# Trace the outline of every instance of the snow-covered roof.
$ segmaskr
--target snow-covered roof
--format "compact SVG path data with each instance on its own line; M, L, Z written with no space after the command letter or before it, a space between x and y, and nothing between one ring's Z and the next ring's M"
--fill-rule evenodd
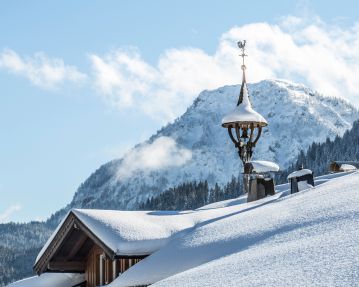
M85 277L84 274L62 273L44 273L43 275L37 276L32 277L15 282L11 284L7 285L7 287L68 287L76 285L85 281Z
M222 120L222 126L226 127L230 124L235 123L245 123L245 124L254 122L255 123L259 124L261 126L266 126L267 122L264 117L254 110L249 100L247 86L245 82L243 85L243 98L242 103L241 103L231 112L225 116Z
M173 237L181 232L191 228L196 225L207 220L223 215L223 210L213 209L207 210L169 211L129 211L107 210L83 209L73 209L71 212L87 228L102 242L117 255L144 255L151 254L166 245ZM49 247L55 236L59 231L61 226L65 221L64 219L44 246L38 255L35 264L39 261Z
M359 172L339 178L332 179L325 184L317 186L314 193L310 190L291 196L276 195L259 201L221 208L222 216L198 225L183 235L176 237L166 246L129 269L108 286L117 287L153 284L154 287L207 286L230 286L301 286L355 286L358 281L358 271L357 266L359 250L359 232L357 225L359 218L358 208L359 194L355 188L359 183Z
M340 166L340 170L345 171L356 170L357 168L357 167L351 164L341 164Z
M74 214L95 236L117 255L146 255L152 253L166 244L172 235L182 230L193 226L195 221L190 212L154 211L128 211L85 209L74 209L69 212ZM40 260L60 229L61 225L65 222L67 215L48 240L37 256L35 264Z
M331 162L333 163L331 164L335 164L340 166L344 164L348 164L353 166L359 168L359 161L344 161L336 160Z
M193 217L186 212L182 212L160 211L156 212L146 211L127 211L105 210L96 210L76 209L72 211L81 221L111 249L119 255L142 255L152 253L167 243L169 238L174 234L184 229L191 227L195 224Z
M291 178L303 176L308 174L312 174L313 172L311 170L307 169L300 169L302 170L298 170L293 172L288 175L287 179L291 179Z
M279 167L276 163L268 161L258 160L254 160L250 162L248 162L252 165L253 169L252 171L258 173L272 172L276 172L279 171Z

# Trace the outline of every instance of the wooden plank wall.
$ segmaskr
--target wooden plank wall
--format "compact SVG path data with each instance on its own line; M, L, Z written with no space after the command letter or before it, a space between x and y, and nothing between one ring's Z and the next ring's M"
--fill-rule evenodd
M124 272L132 266L136 264L137 263L143 259L133 258L134 259L129 258L127 258L125 259L120 259L116 260L117 271L117 275L116 277L120 274Z
M94 287L99 286L100 282L99 273L100 275L100 266L99 261L100 263L100 257L103 252L98 246L94 246L91 250L88 257L86 265L86 273L85 275L87 283L87 287Z
M95 287L101 285L100 274L102 273L104 277L102 282L106 285L110 283L128 269L135 264L142 260L138 258L128 258L118 259L114 261L108 258L104 258L102 264L100 263L101 259L101 255L104 254L103 250L97 246L94 246L90 252L87 260L86 267L86 275L87 287ZM101 273L100 269L101 265L103 268Z

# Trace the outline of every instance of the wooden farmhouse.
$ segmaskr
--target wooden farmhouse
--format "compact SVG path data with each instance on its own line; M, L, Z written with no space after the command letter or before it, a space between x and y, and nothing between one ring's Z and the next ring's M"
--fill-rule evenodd
M351 161L333 161L330 163L329 170L329 171L333 173L340 172L347 172L357 170L359 167L359 162Z
M104 286L112 282L127 270L145 258L165 245L171 235L191 226L187 221L181 224L176 215L169 212L123 211L73 209L59 225L38 255L35 262L34 269L39 276L31 278L26 284L16 283L10 286L34 286L39 287L44 286L87 287ZM55 280L70 283L58 284L53 284L51 280Z

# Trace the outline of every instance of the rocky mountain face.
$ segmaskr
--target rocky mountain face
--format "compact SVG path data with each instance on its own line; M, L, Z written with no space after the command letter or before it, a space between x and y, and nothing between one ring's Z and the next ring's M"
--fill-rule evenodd
M224 115L233 109L237 101L240 85L222 87L211 91L203 91L183 115L160 130L145 142L136 146L121 159L114 160L100 167L79 187L71 203L52 218L57 220L71 207L117 209L136 209L140 203L161 192L184 182L206 180L211 187L216 183L223 185L239 174L242 168L235 149L227 134L227 130L221 127L221 120ZM284 168L294 161L301 150L306 150L312 142L321 142L342 134L351 127L353 121L359 118L359 111L345 100L323 96L303 85L281 80L265 80L248 86L253 107L266 118L269 124L264 130L254 153L254 159L274 161Z

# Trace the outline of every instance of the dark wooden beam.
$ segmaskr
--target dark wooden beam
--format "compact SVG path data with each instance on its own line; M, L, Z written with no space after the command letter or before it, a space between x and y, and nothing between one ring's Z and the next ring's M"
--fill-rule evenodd
M104 251L107 256L113 260L116 254L114 250L112 250L99 238L84 224L82 223L80 219L76 218L75 221L76 225L89 237L92 241Z
M87 239L88 238L87 235L82 232L80 234L79 232L79 237L78 237L76 242L75 243L67 256L66 256L68 261L71 261L72 257L73 258L83 245Z
M85 262L79 261L50 261L48 265L48 269L54 271L60 271L58 272L65 271L85 271Z

